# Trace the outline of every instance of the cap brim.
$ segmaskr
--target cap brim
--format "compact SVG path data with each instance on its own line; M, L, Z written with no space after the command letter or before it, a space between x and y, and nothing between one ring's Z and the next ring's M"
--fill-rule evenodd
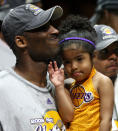
M96 50L101 50L107 47L113 43L118 41L118 37L117 37L113 39L109 39L104 41L104 40L96 45Z
M63 13L63 9L59 6L54 6L56 7L53 7L45 11L43 11L36 16L38 17L34 17L34 18L30 23L28 27L27 27L25 31L28 30L26 31L38 28L44 25L50 21L51 20L56 20L56 19L61 17Z

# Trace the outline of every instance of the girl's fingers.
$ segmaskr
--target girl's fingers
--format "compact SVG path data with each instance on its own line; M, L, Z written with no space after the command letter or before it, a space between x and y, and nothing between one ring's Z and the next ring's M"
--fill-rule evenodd
M60 69L61 74L65 75L64 74L64 70L62 69Z
M54 68L53 70L52 62L50 62L48 66L48 70L49 74L50 74L54 73Z
M58 67L56 61L54 61L54 65L55 71L58 71Z

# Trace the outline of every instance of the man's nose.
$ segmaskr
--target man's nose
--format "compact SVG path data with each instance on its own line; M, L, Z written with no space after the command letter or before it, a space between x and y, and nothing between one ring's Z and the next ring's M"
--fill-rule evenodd
M55 28L55 27L51 25L50 27L50 31L54 34L59 34L59 30Z

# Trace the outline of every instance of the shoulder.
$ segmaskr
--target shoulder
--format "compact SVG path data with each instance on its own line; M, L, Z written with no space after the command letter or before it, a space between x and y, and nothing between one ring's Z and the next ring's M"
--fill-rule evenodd
M2 70L4 71L0 71L0 83L4 83L2 82L9 76L9 72L6 70Z
M112 83L111 79L107 76L97 71L96 72L96 73L93 79L97 81L103 83L107 83L105 82ZM100 84L101 83L99 83L99 84Z
M10 72L9 74L8 70L2 70L4 71L0 71L0 92L3 88L4 90L9 84L9 87L12 83L13 82L11 78L10 77Z
M113 89L113 84L111 80L108 76L106 76L103 74L97 71L96 72L96 73L93 79L93 83L96 85L97 89L104 89L102 88L107 89L109 89L107 88Z
M0 90L4 90L10 87L17 87L15 86L19 84L18 83L19 79L13 74L15 73L12 73L12 69L6 69L8 70L0 71Z

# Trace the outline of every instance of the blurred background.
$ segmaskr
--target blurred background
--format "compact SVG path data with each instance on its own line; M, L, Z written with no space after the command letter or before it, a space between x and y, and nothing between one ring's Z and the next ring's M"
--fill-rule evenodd
M39 2L43 4L41 5L43 9L47 9L55 5L60 5L64 10L64 14L62 18L61 19L65 18L68 14L81 14L79 15L84 16L90 18L93 14L94 10L96 6L96 1L98 0L76 0L78 1L72 0L35 0L33 1L37 1L35 2L39 1L41 1ZM0 0L0 8L4 9L4 8L8 8L10 5L10 8L24 3L25 2L30 3L34 0L2 0ZM1 12L1 9L0 10Z
M66 17L67 15L72 14L78 14L85 17L90 18L94 13L94 12L96 5L97 0L76 0L78 1L72 0L42 0L42 4L44 9L46 9L55 5L59 5L64 9L64 13L62 17L59 19L57 24L61 22L60 21Z

